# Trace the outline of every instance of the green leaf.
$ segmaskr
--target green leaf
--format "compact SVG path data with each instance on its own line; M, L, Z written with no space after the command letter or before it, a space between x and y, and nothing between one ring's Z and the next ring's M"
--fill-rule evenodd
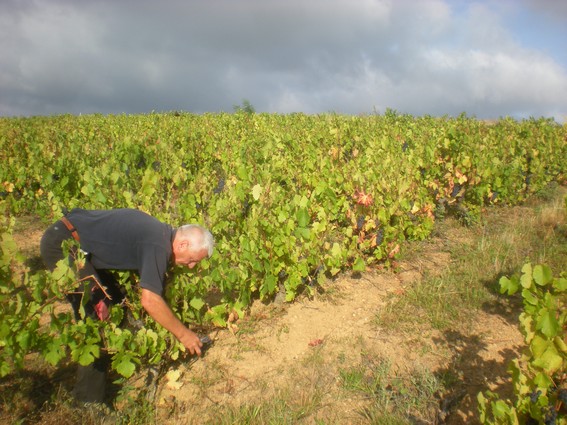
M282 223L286 221L289 215L282 210L281 209L278 213L278 215L277 219L279 223Z
M63 347L55 341L49 344L49 351L46 353L44 355L45 360L53 366L56 366L59 362L61 360L65 357L65 351Z
M521 395L527 394L530 390L530 386L526 385L527 380L526 376L522 373L522 369L520 367L518 359L514 359L508 366L508 370L511 375L514 386L515 393Z
M189 304L190 304L190 306L196 310L200 310L205 304L205 302L200 298L194 297L196 298L192 298Z
M541 286L545 286L553 280L552 271L550 267L546 265L535 265L533 272L533 277L536 283Z
M67 260L65 258L64 260L60 260L57 264L55 269L51 274L54 280L59 281L63 280L64 279L68 280L72 278L73 276L73 272L69 265Z
M264 296L273 294L275 291L276 286L277 282L277 277L273 275L267 275L260 289L261 295Z
M245 305L245 304L240 301L238 301L232 306L234 311L237 313L240 318L244 317Z
M556 346L559 351L566 355L567 355L567 345L561 336L556 336L554 339L555 346Z
M4 346L3 343L3 342L10 333L10 327L6 322L2 322L1 324L0 322L0 347Z
M480 415L480 419L481 423L485 423L486 417L486 410L487 400L484 396L482 392L478 392L477 399L479 407Z
M335 242L336 243L333 243L331 250L331 255L334 257L338 257L342 255L342 250L339 244Z
M298 224L299 227L303 227L303 228L307 227L310 221L310 216L308 210L305 208L300 208L297 212L296 216Z
M96 344L84 345L80 351L79 356L77 360L82 366L86 366L94 362L95 358L98 358L100 354L100 347Z
M532 363L535 366L542 368L546 372L551 375L560 369L563 363L563 359L562 358L557 351L554 345L549 345L542 355L537 357Z
M95 197L96 200L100 202L102 205L106 204L107 200L103 193L99 191L98 191Z
M505 291L508 295L512 295L517 292L519 288L519 284L518 280L515 276L510 279L504 276L502 277L501 277L499 281L500 287L500 291L501 293L505 293Z
M537 305L538 303L538 298L530 291L526 289L525 288L522 292L522 296L524 300L528 303L532 305Z
M552 338L557 335L560 330L561 329L553 311L550 311L546 308L541 309L536 322L536 329L541 330L542 333L549 338Z
M554 279L553 284L554 290L555 288L558 292L562 292L567 291L567 278L556 278L558 279Z
M298 204L301 208L305 208L307 207L309 202L308 198L305 195L301 197Z
M12 368L9 363L6 362L0 359L0 377L4 377L9 374L12 370Z
M530 349L533 355L533 357L538 358L536 357L541 357L547 348L549 346L550 342L539 335L535 335L531 343L530 344Z
M363 258L358 258L353 265L352 270L353 268L353 271L363 272L366 270L366 266Z
M131 354L127 353L121 353L116 356L112 363L113 368L121 375L127 378L131 377L135 371L136 365L134 360Z
M531 287L532 285L532 269L531 264L527 263L522 267L522 275L520 279L520 284L521 282L522 287L527 289Z
M248 178L248 172L249 170L243 165L241 165L237 168L236 173L237 175L241 180L246 181Z
M526 343L530 344L535 335L535 331L533 325L533 317L525 312L520 314L519 319L525 338Z
M20 346L23 350L27 350L29 349L31 345L32 337L31 333L28 331L20 331L20 332L16 338L16 340L19 344Z
M295 235L306 240L308 240L310 237L311 233L309 228L301 227L297 227L295 231Z
M331 267L330 270L331 275L334 276L338 274L341 270L339 268L335 267Z
M533 380L534 384L536 384L538 388L544 388L546 389L550 387L553 383L552 379L546 374L542 372L538 372L540 373L537 373Z
M510 408L504 401L500 400L497 401L492 403L493 412L496 419L504 419L508 417L510 413Z
M226 304L221 304L211 308L206 314L205 316L210 319L213 324L220 327L225 327L227 323L225 319L227 312L226 310L227 306Z

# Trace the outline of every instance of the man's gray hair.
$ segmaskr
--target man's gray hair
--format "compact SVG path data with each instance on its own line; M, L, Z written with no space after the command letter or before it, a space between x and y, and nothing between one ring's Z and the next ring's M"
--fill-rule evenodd
M202 226L195 224L189 224L181 226L177 229L177 232L181 238L191 239L192 243L192 248L197 250L207 249L208 258L212 256L214 247L214 238L211 232L207 229ZM199 231L200 237L194 238L195 231Z

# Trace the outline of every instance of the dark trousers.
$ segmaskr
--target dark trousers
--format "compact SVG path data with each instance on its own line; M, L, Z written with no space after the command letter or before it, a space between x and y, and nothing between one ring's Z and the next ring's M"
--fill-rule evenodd
M122 302L124 296L116 279L110 271L106 270L95 269L86 257L85 265L78 271L78 279L80 283L74 293L66 295L73 308L76 320L82 319L79 312L84 292L89 291L90 298L84 306L86 316L98 320L97 307L101 301L108 307L112 304L118 304ZM107 355L102 355L93 364L86 366L78 365L77 378L73 394L78 401L85 402L103 402L105 393L106 381L106 376L110 360ZM55 269L57 262L64 258L62 246L63 241L73 239L71 233L61 221L57 221L46 230L41 240L40 247L41 256L46 267L51 271ZM69 260L71 264L75 258L72 251ZM104 286L105 290L101 290L100 286Z

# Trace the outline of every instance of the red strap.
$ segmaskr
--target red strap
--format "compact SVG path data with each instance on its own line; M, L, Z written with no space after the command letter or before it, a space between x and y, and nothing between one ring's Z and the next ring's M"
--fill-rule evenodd
M78 233L76 229L72 224L66 217L62 217L61 220L65 225L67 228L71 233L74 239L78 242L80 242L79 234Z
M109 316L110 315L108 307L104 301L105 300L100 300L94 307L94 309L100 321L105 321Z

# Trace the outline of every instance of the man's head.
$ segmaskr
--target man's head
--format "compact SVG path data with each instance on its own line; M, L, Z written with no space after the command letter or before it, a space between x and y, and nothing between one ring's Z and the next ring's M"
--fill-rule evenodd
M173 250L174 260L177 265L193 268L200 260L212 256L214 244L214 240L212 234L206 229L198 225L190 224L178 227L172 246Z

